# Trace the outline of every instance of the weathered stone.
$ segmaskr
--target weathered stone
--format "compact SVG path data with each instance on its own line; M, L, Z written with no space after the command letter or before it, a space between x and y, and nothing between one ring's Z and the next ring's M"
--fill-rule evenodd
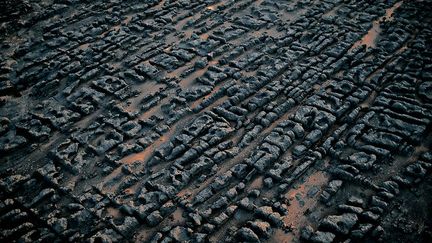
M251 229L246 227L243 227L237 231L236 236L239 240L242 240L248 242L260 242L259 238L258 237Z
M346 214L338 215L334 215L328 216L324 218L320 225L321 227L326 228L336 233L344 235L348 234L353 226L357 223L358 219L357 215L356 214L348 213L344 213Z

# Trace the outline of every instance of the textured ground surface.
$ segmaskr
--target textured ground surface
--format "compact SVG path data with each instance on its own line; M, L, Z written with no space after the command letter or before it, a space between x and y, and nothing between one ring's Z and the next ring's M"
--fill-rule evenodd
M205 0L88 1L69 0L3 2L0 19L0 242L43 242L87 241L94 242L299 242L376 242L431 242L432 166L432 1L418 1L243 0L229 1Z

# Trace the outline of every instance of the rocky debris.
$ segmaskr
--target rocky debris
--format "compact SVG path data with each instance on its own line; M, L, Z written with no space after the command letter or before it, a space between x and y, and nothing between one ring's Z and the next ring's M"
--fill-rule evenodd
M107 151L117 145L123 142L123 135L122 135L114 130L114 131L109 132L104 138L98 141L96 145L90 145L90 149L91 147L96 153L101 154L105 153Z
M286 238L310 242L359 241L364 242L386 241L429 242L430 171L432 167L431 140L431 56L430 49L432 11L428 1L269 1L207 1L169 1L151 0L138 3L127 1L30 1L24 5L18 1L13 12L9 1L1 12L0 79L0 242L205 242L212 241L279 242ZM307 222L316 228L304 227Z
M362 169L367 170L371 168L376 160L376 156L373 154L367 154L363 152L358 152L350 155L348 158L352 165L360 169Z
M38 119L24 118L15 124L16 128L19 132L23 132L25 134L33 140L39 142L47 140L52 131L52 129L48 126L44 124L39 120Z
M332 233L323 231L318 231L318 230L314 232L313 228L311 226L307 226L301 230L301 238L309 242L323 243L327 242L333 242L336 236Z
M146 217L146 221L149 226L155 226L160 223L163 219L163 218L161 214L157 209L156 211L154 211Z
M93 113L91 112L95 112L99 105L101 104L102 100L105 96L103 93L87 87L83 87L70 95L67 98L73 108L86 115Z
M250 226L250 228L257 232L259 236L265 238L269 238L271 235L271 225L267 222L259 220L251 222L249 222Z
M257 208L256 212L257 216L261 217L267 220L271 223L279 227L283 225L283 222L281 216L278 212L273 211L273 209L269 206L262 206L264 207Z
M332 231L339 234L345 235L349 233L351 228L357 223L358 219L358 218L356 214L348 213L344 213L346 214L338 215L334 215L328 216L320 223L320 227L322 227Z
M339 180L333 180L329 182L329 183L321 194L320 199L321 201L325 203L328 202L331 198L331 196L335 194L343 184L343 181Z
M182 62L175 57L167 54L161 54L159 55L158 55L149 61L152 65L153 64L160 66L165 69L169 70L173 70L182 65Z
M0 152L5 153L12 151L26 144L28 141L25 137L18 135L13 131L10 131L8 132L0 138Z
M72 123L78 120L81 116L77 113L67 109L56 102L52 99L43 101L41 105L38 105L34 112L31 114L40 119L48 122L54 127L59 130L63 130Z
M159 69L158 69L154 66L150 64L140 64L136 66L135 67L135 71L143 75L145 75L150 78L155 78L159 72Z
M244 227L240 229L239 229L236 234L236 237L240 240L248 242L260 242L259 238L250 228Z
M430 101L432 100L432 82L430 81L426 82L424 82L418 87L419 91L419 94L422 98L427 100Z
M127 84L122 80L116 77L109 76L105 76L101 78L92 82L92 83L95 87L96 88L101 90L110 94L114 94L115 93L119 90L127 86Z
M133 217L125 217L124 221L122 225L118 226L117 227L122 234L125 235L129 234L134 231L137 226L138 228L139 222Z

